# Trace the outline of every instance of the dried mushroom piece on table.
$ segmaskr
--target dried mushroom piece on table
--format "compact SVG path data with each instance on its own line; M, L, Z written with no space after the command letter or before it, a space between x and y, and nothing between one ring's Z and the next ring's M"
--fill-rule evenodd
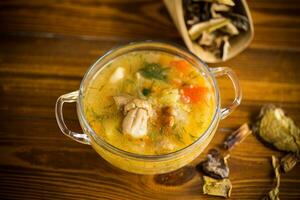
M217 179L228 178L229 174L229 169L226 158L223 158L217 150L213 149L214 150L211 150L207 156L207 160L201 163L200 164L202 168L203 172L212 177Z
M263 198L262 200L279 200L279 194L280 178L280 165L278 160L279 159L274 156L272 156L272 165L274 170L275 176L274 186L272 190L264 197Z
M280 164L281 168L285 173L292 170L296 165L299 161L299 159L294 153L290 153L286 155L282 158L281 159Z
M246 123L240 127L240 128L235 131L225 140L224 144L224 148L229 150L231 149L242 142L246 137L252 133L252 132L249 128L248 124Z
M230 197L232 188L232 185L229 179L224 179L218 180L207 176L203 176L204 183L203 188L203 193L206 194L215 196L219 196L227 198Z
M271 144L278 149L284 151L299 153L300 145L300 130L295 124L293 120L285 115L283 110L273 105L265 105L261 110L258 121L256 123L253 127L253 131L259 135L264 141Z
M210 53L216 57L222 58L224 61L228 56L231 45L231 38L238 36L241 32L249 30L249 22L247 17L243 16L235 6L234 0L183 0L184 16L189 35L194 44L198 46L205 51Z

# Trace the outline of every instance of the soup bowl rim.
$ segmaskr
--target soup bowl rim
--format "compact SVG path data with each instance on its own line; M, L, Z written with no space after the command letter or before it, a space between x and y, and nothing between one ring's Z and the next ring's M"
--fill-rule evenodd
M179 157L188 153L192 149L198 145L196 144L202 143L205 139L209 138L210 134L213 134L216 126L217 126L220 120L220 99L219 88L216 80L214 75L210 71L210 69L206 63L185 48L177 44L169 42L156 41L152 40L147 40L145 41L131 42L124 45L120 45L111 49L101 56L89 67L84 76L81 82L77 102L77 113L80 120L83 124L87 131L89 136L100 146L111 153L116 154L123 157L125 156L131 159L147 161L160 161L172 159ZM135 45L145 45L144 50L147 50L147 46L151 46L155 47L155 45L162 45L166 48L175 48L178 52L184 53L199 64L199 67L203 67L206 71L209 76L212 80L216 102L213 117L208 127L203 134L190 144L183 148L176 151L165 154L155 155L146 155L129 152L121 149L113 145L106 141L97 134L89 124L85 116L83 109L83 105L84 83L87 79L93 69L104 59L113 53L124 48L128 48ZM100 70L104 68L106 63L100 67ZM125 53L137 51L133 49L133 50ZM173 55L177 55L174 53L167 52ZM157 47L157 50L162 47Z

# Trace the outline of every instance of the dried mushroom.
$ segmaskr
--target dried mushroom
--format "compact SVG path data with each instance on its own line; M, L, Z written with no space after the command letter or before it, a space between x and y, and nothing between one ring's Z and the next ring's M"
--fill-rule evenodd
M175 118L175 111L173 107L169 106L164 106L166 107L162 107L161 111L162 115L162 117L161 121L162 125L168 127L172 127L174 126Z
M199 39L199 44L202 45L207 46L211 46L213 44L215 36L212 34L205 31L202 33L202 36L200 40Z
M235 4L233 0L213 0L213 2L217 2L218 3L227 5L232 6L236 5Z
M279 163L278 158L277 158L274 156L272 156L272 164L274 171L275 175L275 179L274 188L270 191L269 192L264 198L263 196L263 200L279 200L279 194L280 178L280 167Z
M228 39L225 38L222 42L221 45L221 57L223 60L227 59L230 46Z
M229 174L229 168L226 159L223 158L217 150L213 149L214 150L211 150L207 156L207 160L201 163L201 165L203 172L212 177L217 179L228 178Z
M247 17L244 16L236 13L232 13L226 12L228 13L223 13L224 16L230 19L233 24L239 29L246 31L250 30L249 29L249 22L247 18Z
M259 118L255 125L253 127L254 132L258 134L264 141L271 144L279 150L291 152L298 153L300 148L300 129L294 124L293 120L285 115L283 110L273 105L267 105L262 108L260 113Z
M299 161L299 159L294 153L290 153L288 154L282 158L281 159L280 164L281 168L285 173L292 170L296 165Z
M252 132L249 128L248 124L246 123L245 122L240 128L235 131L225 140L224 144L224 148L227 149L231 149L235 146L241 143L246 137L252 133Z
M228 33L230 35L238 35L239 33L238 29L230 22L225 25L227 26L224 26L221 30L224 32Z
M203 32L209 32L209 33L214 31L218 29L223 27L224 26L230 21L224 18L218 18L216 19L210 19L209 21L203 22L198 23L192 26L188 31L190 36L192 40L195 40L199 38Z
M238 13L238 11L235 7L235 4L233 0L183 0L184 15L189 34L191 39L194 43L196 47L210 53L216 57L218 57L224 60L227 59L230 50L230 46L231 38L239 35L241 31L247 31L249 28L249 23L248 18Z
M218 12L226 12L230 11L231 8L228 6L223 4L213 3L210 8L210 10L212 18L216 18L221 17L223 16Z
M220 180L214 179L210 177L206 176L203 176L204 182L203 189L203 193L206 194L215 196L219 196L227 198L230 197L232 188L232 185L229 179L224 179Z

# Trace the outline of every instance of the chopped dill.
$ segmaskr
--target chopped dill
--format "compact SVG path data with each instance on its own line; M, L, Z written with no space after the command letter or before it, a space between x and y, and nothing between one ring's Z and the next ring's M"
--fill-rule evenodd
M106 106L103 107L106 109L112 108L112 107L116 104L112 103Z
M160 64L156 63L146 63L144 67L145 68L140 69L139 71L143 77L150 79L155 79L163 81L167 81L167 77L166 70L167 72L168 68L162 68Z
M99 114L95 112L92 108L90 108L90 112L94 119L98 121L102 121L104 120L113 118L117 116L117 113L109 113Z
M160 152L156 150L154 152L155 155L160 155Z
M96 87L89 87L89 89L95 90L99 89Z
M197 139L198 137L195 136L190 133L189 134L189 135L193 141Z
M152 131L152 133L151 131L149 135L152 141L155 141L157 138L158 133L154 131Z
M198 77L198 74L193 73L195 72L190 72L188 75L189 78L194 79Z
M180 142L184 144L183 139L183 137L181 133L177 132L174 133L176 139Z
M195 123L199 126L202 126L203 125L203 121L199 121Z
M98 91L99 92L101 92L105 85L103 83L102 87L101 85Z
M120 128L121 127L117 127L115 128L118 133L122 134L122 132Z
M143 88L142 90L142 94L145 96L149 96L151 93L151 89L147 88Z

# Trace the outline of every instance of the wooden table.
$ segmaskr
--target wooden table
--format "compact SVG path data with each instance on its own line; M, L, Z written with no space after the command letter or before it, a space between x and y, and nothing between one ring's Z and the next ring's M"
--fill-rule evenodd
M202 194L202 174L195 172L193 167L184 169L183 173L174 174L169 180L164 176L144 176L127 173L112 166L103 160L91 147L77 143L63 135L57 126L54 114L54 107L57 97L65 93L78 89L82 77L89 66L101 55L114 46L135 40L160 39L183 44L183 43L162 2L158 0L75 0L58 1L54 0L13 0L0 2L0 127L0 199L190 199L217 199ZM256 115L262 105L269 103L273 103L284 108L299 126L300 124L300 5L299 0L249 0L249 5L252 12L255 28L255 37L249 48L230 61L222 64L233 68L238 75L244 94L241 106L229 117L220 123L220 127L208 149L218 146L229 133L220 130L232 130L249 121ZM270 190L272 183L272 168L270 162L270 155L282 156L282 153L266 148L252 134L239 146L230 152L230 178L233 184L232 199L259 199ZM292 172L282 175L280 190L281 199L300 199L300 166L298 165ZM67 105L64 110L70 129L80 130L75 110L75 105ZM225 79L219 79L222 95L222 104L227 104L231 101L233 93L231 83ZM195 165L205 157L204 153L189 166Z

